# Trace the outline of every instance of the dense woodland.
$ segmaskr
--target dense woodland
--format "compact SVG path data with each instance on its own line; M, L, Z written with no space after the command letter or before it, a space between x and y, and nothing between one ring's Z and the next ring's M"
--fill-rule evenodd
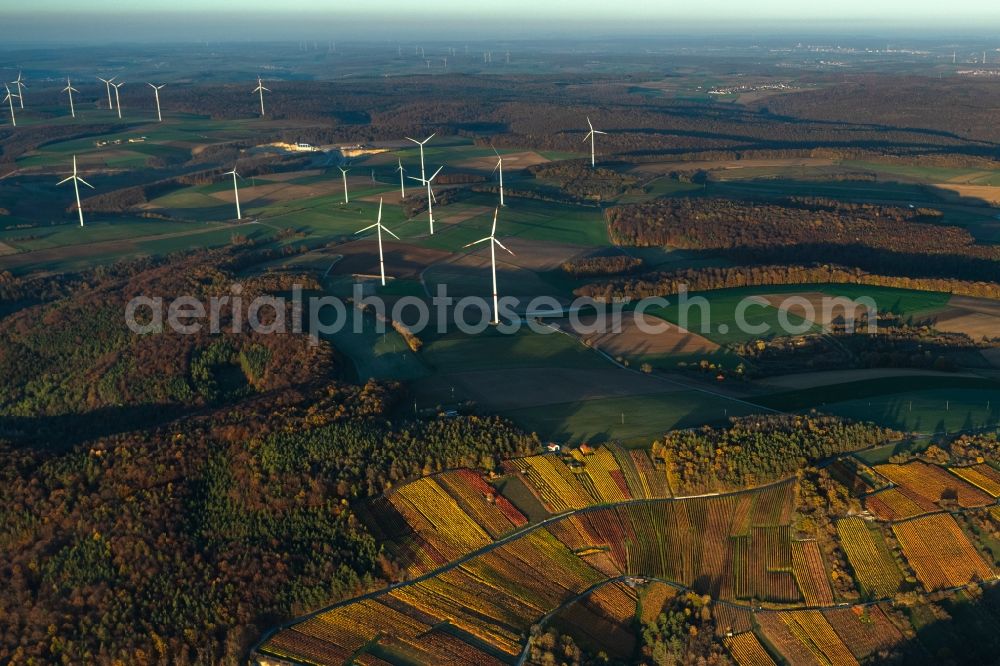
M713 252L737 263L793 263L826 262L857 267L871 272L906 276L1000 281L1000 250L994 245L978 244L966 228L940 224L940 211L844 202L818 198L792 198L771 202L743 201L730 199L681 197L610 208L606 213L611 239L620 245L665 246Z
M120 330L125 296L145 290L170 296L185 290L204 295L229 286L235 272L269 256L252 248L191 255L141 269L135 266L77 278L79 292L60 298L39 282L36 299L50 301L21 309L0 323L0 358L4 362L0 492L0 661L45 663L238 663L262 631L276 622L368 588L395 569L351 510L351 503L381 493L406 479L457 466L492 469L499 459L538 450L540 443L499 418L474 416L406 422L393 414L403 388L395 384L350 385L336 380L336 352L289 336L274 336L276 345L250 335L127 336ZM242 281L245 295L286 291L285 279L275 276Z
M711 267L650 273L642 276L584 285L576 289L574 293L604 301L638 299L653 296L667 296L677 294L684 290L691 292L742 287L774 285L854 284L940 292L996 299L1000 297L1000 284L993 282L968 281L938 278L917 278L872 274L860 269L833 265L764 265L754 266Z

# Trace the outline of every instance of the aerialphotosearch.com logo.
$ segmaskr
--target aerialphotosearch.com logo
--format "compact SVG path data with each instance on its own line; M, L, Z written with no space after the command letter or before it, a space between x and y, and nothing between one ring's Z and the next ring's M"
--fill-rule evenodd
M860 322L870 334L877 332L877 305L871 297L850 298L825 295L818 299L794 294L769 297L747 296L738 301L734 309L727 301L724 322L713 325L712 302L705 296L691 296L685 287L679 289L674 301L660 296L631 300L602 301L580 296L568 304L550 296L538 296L526 301L513 295L498 298L495 318L492 299L477 296L449 297L446 285L438 285L436 294L429 299L406 295L389 302L375 295L367 295L363 284L355 284L350 300L330 295L305 297L300 285L293 286L290 296L259 295L247 300L239 283L234 283L227 294L208 297L207 302L191 296L181 296L166 302L162 297L136 296L125 306L125 323L134 334L145 335L169 331L186 334L254 331L259 334L306 334L317 344L321 338L345 331L361 334L372 324L379 335L400 324L416 336L432 327L440 335L456 330L466 334L479 334L492 325L502 334L516 334L525 326L534 333L545 334L562 331L584 336L621 332L628 318L641 333L653 335L679 329L703 335L732 334L732 326L749 337L765 337L776 334L801 335L833 323L844 332L853 333Z

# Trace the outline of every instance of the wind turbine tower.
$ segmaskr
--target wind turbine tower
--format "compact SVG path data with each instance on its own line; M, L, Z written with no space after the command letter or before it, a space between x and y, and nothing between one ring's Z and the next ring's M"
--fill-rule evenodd
M260 113L262 118L265 117L264 97L262 93L266 91L269 92L271 91L262 85L261 77L258 76L258 86L252 91L259 94L260 106Z
M8 103L10 111L12 124L16 128L16 119L14 107L13 103L13 99L15 95L10 92L9 86L5 83L6 95L4 101Z
M118 118L121 119L122 117L122 113L120 103L120 96L119 92L120 88L126 84L122 82L120 83L114 83L110 84L115 88L115 99L117 110Z
M500 204L501 208L505 206L504 200L503 177L502 157L494 147L494 151L498 158L498 161L493 171L494 173L499 172L499 184Z
M583 141L587 141L589 138L591 145L591 155L592 167L596 167L595 154L595 148L594 137L598 134L605 135L606 132L595 130L588 116L587 120L589 128L588 134L584 137Z
M237 215L237 220L242 219L239 200L238 193L237 177L240 177L234 165L234 169L229 172L226 172L221 175L233 175L234 195L235 203Z
M23 89L27 87L23 82L22 72L19 71L17 79L11 83L16 86L17 91L17 95L19 99L20 109L23 110L24 108L23 93ZM984 60L985 62L985 55Z
M159 95L159 90L163 88L166 85L164 84L157 86L151 83L147 83L154 91L156 105L158 118L158 122L162 122L162 118L160 106Z
M499 209L496 208L490 236L486 237L465 245L466 248L488 241L490 242L490 250L492 281L493 311L494 314L492 323L496 326L499 322L498 313L498 294L496 272L496 267L495 248L498 246L513 256L515 254L497 240L495 236L497 222L497 218Z
M348 189L347 174L350 169L345 169L341 167L338 167L342 173L343 182L344 190L344 203L345 205L349 203Z
M435 199L431 186L433 181L444 167L442 166L428 179L416 178L411 176L410 178L419 181L426 185L428 201L428 209L429 231L432 236L434 232L433 203Z
M401 159L398 159L398 166L396 170L400 175L401 199L405 199L405 181L404 177L405 173L405 170L401 163Z
M109 79L105 79L101 77L96 77L100 80L106 84L107 95L108 99L108 104L109 110L114 110L114 106L112 101L111 92L110 93L112 83L116 77L112 77Z
M76 157L74 154L73 159L73 171L72 175L61 181L56 185L61 185L72 180L74 186L74 190L80 226L84 227L84 222L81 205L78 184L81 183L92 189L94 189L92 185L91 185L81 178L78 174Z
M381 283L383 287L386 285L382 239L382 231L384 231L399 241L399 237L381 223L382 213L382 198L380 197L379 209L376 223L360 230L355 234L359 234L373 228L377 229L377 234L379 254L379 260Z
M69 104L71 112L71 117L75 118L75 112L73 100L73 92L80 92L72 87L71 83L69 78L67 78L67 86L61 92L67 92L69 97Z

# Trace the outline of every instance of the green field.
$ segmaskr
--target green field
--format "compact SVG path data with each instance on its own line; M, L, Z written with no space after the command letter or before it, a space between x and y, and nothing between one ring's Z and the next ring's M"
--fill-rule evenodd
M707 394L693 391L668 391L662 393L547 405L508 411L504 414L523 427L542 436L562 443L575 444L586 442L592 443L616 440L629 445L646 446L670 429L690 427L705 424L723 424L730 417L749 414L758 411L747 405Z

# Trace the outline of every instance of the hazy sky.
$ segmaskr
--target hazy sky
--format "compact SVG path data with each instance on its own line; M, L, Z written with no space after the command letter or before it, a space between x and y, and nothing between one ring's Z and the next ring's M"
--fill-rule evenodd
M592 33L620 34L626 32L650 35L688 31L729 33L745 31L778 33L796 29L821 32L969 31L1000 34L1000 3L995 0L962 0L958 2L911 0L467 0L170 0L155 3L133 0L0 0L0 18L7 38L21 41L61 39L74 34L80 41L130 35L134 39L188 40L258 38L270 35L278 39L335 36L342 38L395 38L415 25L425 28L427 38L450 36L453 32L476 31L474 37L531 37L549 34L571 34L579 29Z

